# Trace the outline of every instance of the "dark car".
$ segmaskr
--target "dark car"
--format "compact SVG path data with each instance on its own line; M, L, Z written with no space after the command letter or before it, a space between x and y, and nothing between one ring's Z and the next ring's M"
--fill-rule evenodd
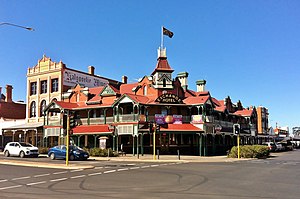
M70 145L72 146L69 146L69 160L87 160L89 157L89 153L80 148L81 147L74 146ZM49 156L52 160L57 159L65 159L66 157L66 146L64 145L60 145L52 147L48 151L48 158Z

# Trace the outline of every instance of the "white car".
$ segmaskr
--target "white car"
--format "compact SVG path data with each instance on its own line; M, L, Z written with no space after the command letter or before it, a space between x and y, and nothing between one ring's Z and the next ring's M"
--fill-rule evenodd
M26 156L29 156L38 157L39 153L39 152L38 148L28 143L22 142L11 142L7 143L4 149L4 154L6 157L13 156L18 156L22 158Z

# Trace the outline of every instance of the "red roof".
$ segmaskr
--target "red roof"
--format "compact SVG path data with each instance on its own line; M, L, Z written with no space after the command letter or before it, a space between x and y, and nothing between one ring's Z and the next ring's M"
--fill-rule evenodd
M70 109L77 108L80 106L76 103L74 103L59 101L55 101L55 103L59 106L64 109Z
M160 127L160 131L203 131L203 130L197 127L192 124L167 124L167 126L162 126Z
M113 132L109 129L109 125L105 124L101 125L84 125L76 126L76 127L72 129L74 135L75 134L110 134Z
M122 84L120 87L120 92L121 94L128 93L133 93L132 90L133 88L138 86L138 83L133 83L131 84Z
M253 112L253 109L250 110L246 109L242 109L244 110L239 110L234 113L234 114L244 116L251 116Z
M162 57L158 58L158 59L155 70L152 72L152 76L156 71L167 71L172 72L174 71L170 66L167 60L167 58L163 57Z
M209 98L209 96L203 96L199 97L189 97L183 100L184 103L188 105L198 104L202 104L206 103Z

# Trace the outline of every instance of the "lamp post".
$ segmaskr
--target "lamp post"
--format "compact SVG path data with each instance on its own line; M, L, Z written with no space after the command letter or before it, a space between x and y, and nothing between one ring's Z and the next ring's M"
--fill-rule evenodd
M13 26L25 29L30 31L34 31L34 29L30 27L27 27L14 24L6 22L0 22L0 27L2 25L6 25Z

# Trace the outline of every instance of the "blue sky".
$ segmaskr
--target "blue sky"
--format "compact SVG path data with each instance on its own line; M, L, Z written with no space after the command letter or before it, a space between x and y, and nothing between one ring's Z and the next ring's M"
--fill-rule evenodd
M206 87L215 98L220 99L230 96L233 102L241 101L245 107L252 106L264 106L269 109L271 125L286 126L300 126L300 108L299 103L300 69L300 1L284 0L250 0L238 1L220 0L200 1L196 0L182 1L154 0L150 1L136 0L106 0L68 1L54 0L50 1L30 0L0 0L0 22L7 22L35 28L34 32L19 28L4 25L0 26L0 86L4 87L8 84L14 85L13 96L14 101L26 99L26 78L27 68L36 65L38 61L44 54L57 62L61 60L69 67L87 72L87 66L92 65L96 67L96 74L121 81L121 75L127 75L130 83L145 75L150 75L156 65L157 49L160 44L162 25L174 32L174 38L164 38L169 63L174 70L174 77L180 72L188 72L189 89L196 90L196 80L203 79L207 81Z

